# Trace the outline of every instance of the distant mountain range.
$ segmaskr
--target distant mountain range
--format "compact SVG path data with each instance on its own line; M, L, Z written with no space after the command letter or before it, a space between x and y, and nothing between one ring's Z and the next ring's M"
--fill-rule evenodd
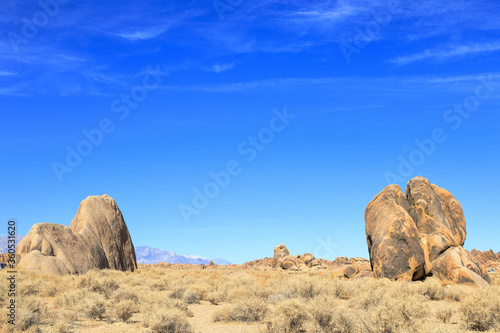
M4 253L8 252L8 246L7 248L8 242L8 236L1 236L0 239L0 253ZM24 236L22 235L16 235L16 246L18 245L20 241Z
M211 260L218 265L230 265L230 262L221 258L210 259L195 255L180 255L170 251L163 251L163 250L146 246L139 246L135 248L137 263L150 264L155 264L160 262L186 264L208 264ZM7 244L8 236L0 236L0 253L4 253L8 252ZM16 246L24 236L22 235L16 235Z
M135 249L137 261L138 263L149 264L155 264L161 262L171 263L188 264L209 264L211 259L215 264L220 265L228 265L232 263L224 259L220 258L210 259L203 257L195 255L180 255L170 251L164 251L160 249L148 247L149 246L136 246Z

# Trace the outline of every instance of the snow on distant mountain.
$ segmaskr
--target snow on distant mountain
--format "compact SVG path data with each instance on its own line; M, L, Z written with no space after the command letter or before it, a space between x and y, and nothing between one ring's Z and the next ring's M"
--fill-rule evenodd
M8 252L8 236L1 236L0 239L0 253L4 253ZM15 236L16 242L16 246L18 245L21 240L24 236L22 235L17 235Z
M137 260L137 262L145 264L155 264L161 262L171 263L188 264L208 264L212 260L215 264L222 265L228 265L232 263L224 259L220 258L210 259L196 255L180 255L170 251L164 251L160 249L148 247L149 246L136 246L135 249Z

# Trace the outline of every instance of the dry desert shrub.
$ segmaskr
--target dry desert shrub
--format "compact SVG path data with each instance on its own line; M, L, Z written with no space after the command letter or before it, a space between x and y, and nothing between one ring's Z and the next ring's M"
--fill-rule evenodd
M154 332L159 333L191 333L194 331L189 323L188 323L186 315L180 310L176 309L168 308L153 307L144 314L144 326L150 329Z
M242 286L238 286L236 287L227 289L227 297L228 301L230 301L235 302L242 299L246 299L252 297L253 294L249 287Z
M184 301L176 300L168 300L166 304L167 307L174 308L184 312L185 315L189 317L192 317L193 315L192 311L190 310L188 306Z
M382 300L386 297L387 291L381 288L377 288L369 292L362 293L357 295L356 297L352 299L350 303L355 307L362 310L367 310L375 307L381 304Z
M234 304L226 305L219 310L213 313L212 317L212 321L217 322L257 322L262 320L268 311L268 307L266 303L260 299L256 298L253 298L245 300L241 300Z
M82 289L77 289L75 290L71 290L63 294L58 295L56 299L57 300L57 304L60 308L77 312L81 307L88 294L89 293Z
M111 277L108 277L100 279L95 279L92 284L89 288L90 291L104 295L107 299L111 298L113 292L119 288L119 286L115 279Z
M120 287L114 294L112 299L116 302L124 301L129 300L133 302L137 303L139 299L137 292L134 289L130 288L126 289L122 287Z
M43 283L41 287L40 295L43 297L54 297L63 290L60 289L62 285L61 282L53 279L48 279L43 282Z
M23 273L18 275L19 277L17 281L16 281L20 296L24 297L28 296L37 295L40 293L42 286L42 280L34 272L28 271L24 271Z
M332 296L336 298L345 300L350 298L353 293L353 285L350 281L346 281L336 279L332 280L326 280L322 282L323 288L322 287L323 294Z
M71 332L73 327L73 325L78 319L78 314L77 312L64 309L65 310L59 310L57 313L57 318L54 325L56 332Z
M108 300L112 295L119 287L118 281L122 282L121 280L125 277L125 273L120 271L110 270L101 270L93 269L85 274L78 277L76 283L79 289L80 288L86 289L91 292L104 295Z
M341 333L358 332L359 328L358 321L355 315L347 308L340 306L340 307L330 298L326 296L319 297L311 301L308 305L308 309L313 318L318 332Z
M373 280L363 281L359 280L355 281L345 281L347 282L339 281L345 284L349 283L350 290L351 294L350 299L352 304L361 309L365 309L373 305L378 304L383 297L389 292L395 292L397 287L393 282L387 279L371 279Z
M155 280L150 282L148 287L149 287L150 290L162 291L170 289L169 288L170 283L169 282L167 279L159 278Z
M183 301L187 304L200 304L200 297L197 293L196 290L189 290L187 291L186 291L183 297Z
M89 293L83 289L79 289L73 290L65 294L59 295L57 298L57 303L60 308L73 313L82 313L87 317L91 319L98 320L102 320L106 311L107 304L105 299L103 295L93 293Z
M297 297L296 287L295 289L294 283L291 279L287 278L288 279L275 279L270 281L269 284L271 292L267 299L271 303L275 303L283 301L287 299L292 299Z
M446 324L449 323L454 313L452 309L446 308L444 309L440 309L436 311L436 317L438 320L439 321Z
M55 332L62 333L68 333L73 331L73 324L64 320L60 320L56 321L53 327L54 327Z
M100 320L104 319L104 315L106 311L106 304L104 300L99 300L94 298L90 300L86 300L85 304L83 308L85 314L88 318L96 320Z
M212 304L214 305L218 305L226 299L226 298L225 294L221 291L212 291L207 294L206 299L208 301Z
M192 313L189 309L187 304L183 300L179 299L174 299L170 297L168 291L158 292L146 291L146 292L139 294L139 309L147 309L157 307L168 309L176 309L182 311L187 316L192 316Z
M18 307L16 311L16 329L20 331L25 331L38 332L40 324L42 319L43 311L46 307L46 303L41 300L35 296L29 296L31 297L20 298L19 301Z
M410 332L425 332L424 323L424 319L428 314L428 310L424 303L426 299L421 296L416 295L412 296L400 296L389 292L380 298L377 297L377 302L368 302L364 303L364 310L360 311L360 317L364 332L371 333L387 333Z
M16 313L16 328L20 331L26 331L29 329L37 328L39 325L41 320L41 316L39 312L33 312L28 309L23 308L19 308Z
M468 295L464 300L460 309L466 328L475 331L486 331L495 328L500 329L500 293L496 287L490 287L484 290L477 289L474 293Z
M306 299L310 299L314 298L323 293L325 293L324 287L318 280L308 276L309 277L298 277L293 280L291 286L294 293L298 297Z
M213 286L212 286L205 282L200 281L200 282L194 284L188 287L187 290L188 292L193 291L196 293L201 300L206 300L207 298L208 293L212 291L214 289Z
M170 292L170 297L174 299L183 299L185 293L185 289L186 288L177 286L172 290Z
M420 284L420 293L429 299L435 301L444 299L445 293L444 289L438 281L432 278L428 278Z
M138 309L135 302L131 300L122 300L113 306L114 310L114 311L117 317L124 322L127 322L134 314L134 313L138 312Z
M248 287L251 293L251 297L261 298L259 299L266 300L271 294L271 289L268 287L263 285L257 281L253 281L255 282Z
M277 304L276 304L273 310L267 318L266 323L268 332L279 333L293 333L302 332L304 329L306 320L308 319L308 315L304 310L304 304L295 299L289 299Z
M444 287L444 299L456 302L460 302L468 293L471 287L466 286L462 286L454 284L449 284Z

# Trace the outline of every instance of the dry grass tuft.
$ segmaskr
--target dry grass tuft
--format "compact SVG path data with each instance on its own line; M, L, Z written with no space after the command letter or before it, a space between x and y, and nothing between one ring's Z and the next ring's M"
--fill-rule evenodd
M359 332L359 326L358 321L355 315L353 315L351 311L343 306L339 306L335 301L328 297L321 297L311 301L308 305L308 310L314 320L317 332L345 333L343 332Z
M193 333L193 330L190 324L188 323L186 315L180 310L172 308L168 309L156 307L145 313L144 326L151 329L153 332L160 333Z
M266 303L262 300L257 298L250 298L252 299L242 300L234 304L227 305L212 314L212 321L217 322L257 322L262 320L268 311L268 307Z
M452 309L447 308L445 309L441 309L436 312L436 317L440 322L445 323L449 323L454 313Z
M124 322L127 322L134 314L138 312L138 307L137 309L136 303L131 300L121 300L114 306L114 310L118 318Z
M293 333L302 332L304 329L306 320L308 319L308 316L304 310L304 304L294 299L289 299L277 304L276 304L272 312L268 317L266 322L268 331L275 333Z
M408 297L408 296L393 294L388 294L379 299L379 303L373 303L365 307L365 310L361 312L360 317L364 332L371 333L424 332L422 327L424 320L428 315L428 310L424 303L425 299L422 296L416 295Z
M500 328L500 301L499 294L494 292L495 287L491 287L485 290L478 290L466 297L460 309L467 329L475 331L486 331L495 328Z

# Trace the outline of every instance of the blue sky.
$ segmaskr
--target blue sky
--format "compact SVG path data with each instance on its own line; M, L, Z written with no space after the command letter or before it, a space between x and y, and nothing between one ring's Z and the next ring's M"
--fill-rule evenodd
M22 235L36 222L70 223L84 197L106 193L115 198L124 215L135 246L146 245L185 254L219 257L238 263L272 255L273 247L283 242L293 254L308 252L329 259L344 255L368 257L364 228L364 210L369 201L389 183L404 184L417 174L450 191L462 204L468 224L466 249L498 250L500 207L497 203L500 157L500 67L500 4L496 1L226 1L129 1L85 2L45 0L40 1L3 1L0 5L0 111L1 121L0 142L1 161L0 219L16 218Z

